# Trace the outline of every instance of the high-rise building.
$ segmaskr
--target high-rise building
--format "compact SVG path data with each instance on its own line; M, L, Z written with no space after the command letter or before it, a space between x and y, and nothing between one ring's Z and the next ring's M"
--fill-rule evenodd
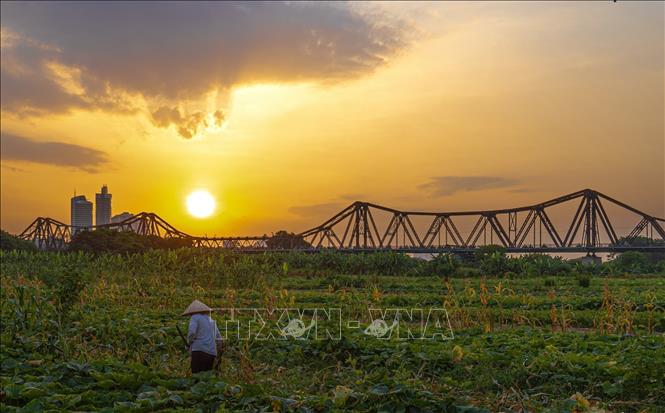
M112 195L108 193L108 189L105 184L101 189L101 193L96 193L96 225L100 225L109 224L111 221L111 201Z
M93 206L92 202L86 200L84 195L71 197L71 217L72 233L74 234L82 229L88 228L92 227L92 212Z

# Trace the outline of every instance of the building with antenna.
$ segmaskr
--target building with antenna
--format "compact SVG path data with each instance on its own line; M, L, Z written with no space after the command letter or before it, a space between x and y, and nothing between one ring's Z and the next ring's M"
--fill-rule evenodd
M95 200L96 206L95 215L96 215L95 219L96 225L102 225L111 223L111 219L112 213L111 203L112 195L108 191L107 185L102 185L101 192L96 194Z

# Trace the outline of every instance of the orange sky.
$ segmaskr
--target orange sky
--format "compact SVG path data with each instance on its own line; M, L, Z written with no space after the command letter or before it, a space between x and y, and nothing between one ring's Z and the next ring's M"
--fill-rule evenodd
M69 222L69 199L75 191L92 199L103 183L113 195L113 213L154 211L179 229L192 234L245 235L269 233L282 229L300 231L319 223L357 198L408 210L451 210L507 207L530 204L590 186L653 215L665 216L664 3L517 3L225 4L118 4L2 4L1 228L18 233L38 215ZM186 194L201 188L209 190L218 201L217 213L206 219L193 218L185 209Z

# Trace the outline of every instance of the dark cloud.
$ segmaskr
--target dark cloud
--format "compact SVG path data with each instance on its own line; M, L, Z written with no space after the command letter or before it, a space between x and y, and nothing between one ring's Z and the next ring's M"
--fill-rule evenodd
M475 191L500 188L506 188L519 184L518 180L509 178L486 176L440 176L430 178L429 182L419 185L419 188L428 192L434 196L448 196L460 191Z
M296 206L289 208L289 212L304 218L317 217L322 217L331 216L342 210L346 205L340 203L334 202L329 203L325 203L301 206Z
M22 113L62 112L72 108L91 108L132 110L125 97L136 95L162 103L153 107L175 106L179 103L198 99L211 90L227 91L236 84L259 82L321 81L328 82L352 78L371 71L408 44L404 24L382 15L361 13L349 3L237 3L215 2L198 3L182 2L99 2L17 3L3 2L1 8L3 37L2 56L2 109ZM155 121L168 125L174 124L183 136L195 133L200 114L181 115L179 122ZM78 92L63 86L62 78L48 65L54 62L68 69Z
M48 164L57 166L75 168L92 173L98 172L100 167L108 162L108 157L106 153L95 149L77 145L58 142L39 142L20 136L3 133L0 137L0 153L2 160L11 161L21 161Z
M105 109L124 112L134 110L122 94L113 94L101 81L74 67L69 68L57 63L62 54L58 48L41 43L29 38L24 38L6 30L3 19L2 36L2 67L0 71L0 81L2 85L0 92L2 109L26 116L36 116L46 113L63 113L73 108L94 109Z

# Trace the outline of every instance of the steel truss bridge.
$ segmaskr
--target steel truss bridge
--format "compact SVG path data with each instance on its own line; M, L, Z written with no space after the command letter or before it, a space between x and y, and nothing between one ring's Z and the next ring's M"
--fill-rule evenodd
M582 252L665 251L665 219L652 216L597 191L586 189L534 205L507 209L477 211L445 212L402 211L366 202L355 202L321 224L299 234L276 241L274 236L225 237L196 237L178 230L156 214L143 212L121 222L91 227L85 230L109 229L162 237L186 239L195 247L219 248L250 252L282 250L297 250L310 251L337 250L351 252L376 251L394 251L414 253L430 253L445 252L460 253L471 252L484 245L500 245L511 253L533 252L552 253ZM41 217L34 220L19 236L36 244L40 249L65 249L72 237L72 227L54 219ZM636 222L635 226L619 229L614 225L619 221Z

